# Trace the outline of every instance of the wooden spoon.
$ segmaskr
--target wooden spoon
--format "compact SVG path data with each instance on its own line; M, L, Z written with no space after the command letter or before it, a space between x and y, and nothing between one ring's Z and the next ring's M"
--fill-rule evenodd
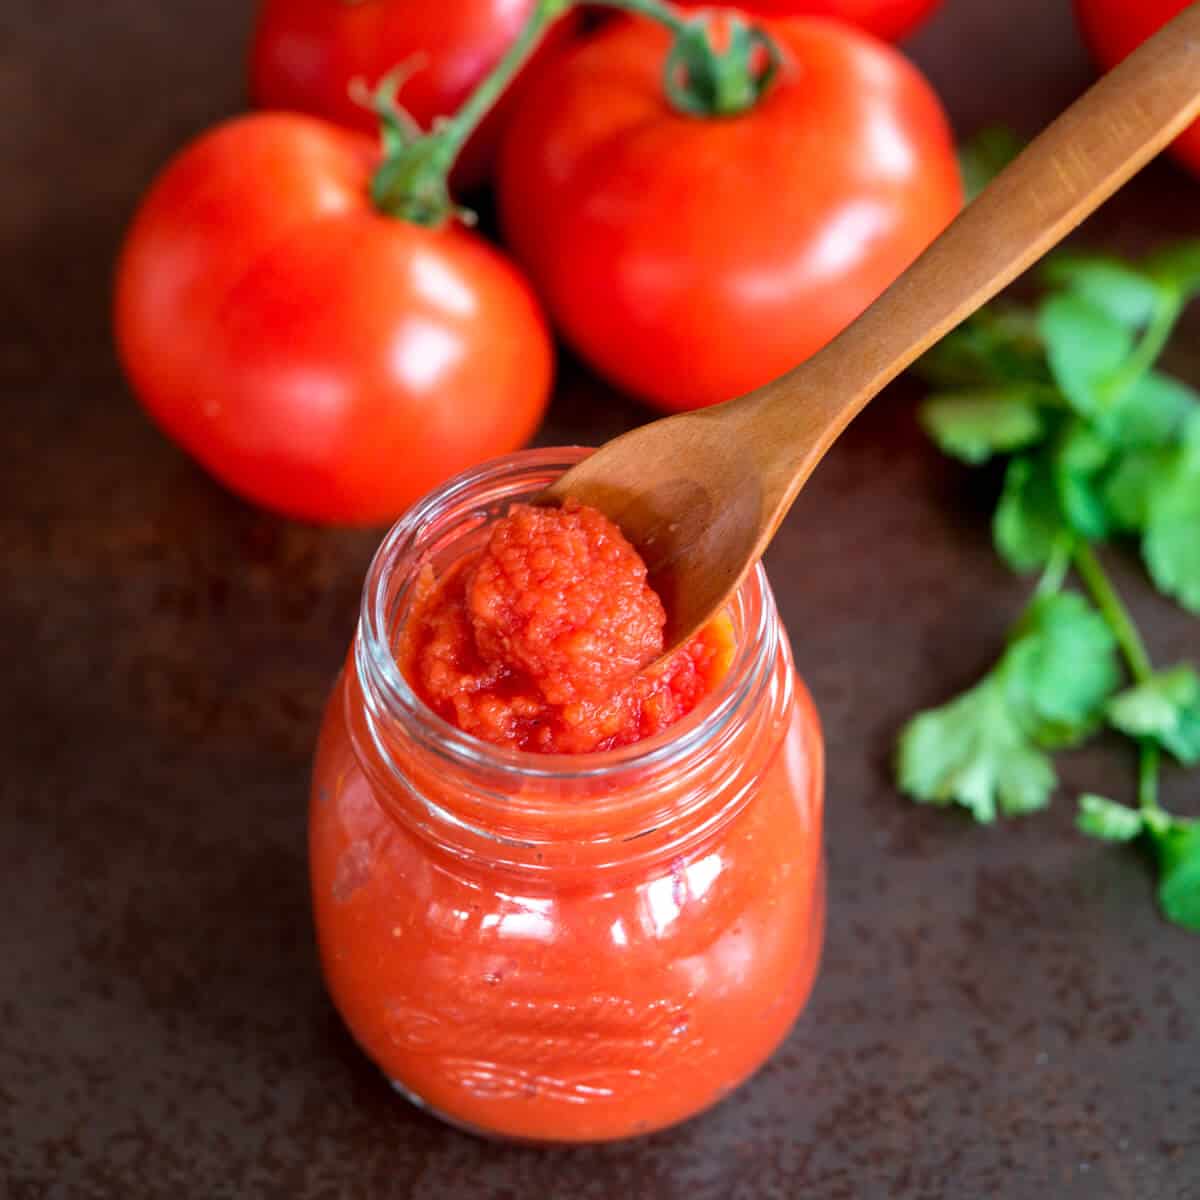
M853 417L910 363L1050 249L1200 114L1200 3L1193 3L1067 109L1005 169L859 318L817 354L780 378L738 399L646 424L609 442L558 480L538 500L555 503L569 496L599 509L618 524L643 556L667 611L667 650L688 639L715 615L763 552L809 475Z

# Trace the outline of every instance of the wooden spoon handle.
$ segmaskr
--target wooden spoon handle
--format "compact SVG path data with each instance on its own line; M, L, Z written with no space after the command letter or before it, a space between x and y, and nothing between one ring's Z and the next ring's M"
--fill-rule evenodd
M917 357L1040 258L1200 114L1200 4L1192 3L1065 111L971 202L903 275L849 327L821 351L789 373L734 403L754 425L758 445L772 448L764 465L782 502L780 520L809 473L843 429L865 404Z

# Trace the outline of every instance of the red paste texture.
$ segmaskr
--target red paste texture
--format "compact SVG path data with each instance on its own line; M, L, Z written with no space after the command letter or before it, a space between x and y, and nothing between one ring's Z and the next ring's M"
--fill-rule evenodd
M460 561L439 579L426 567L399 650L400 663L415 690L434 711L465 732L494 744L543 753L586 753L630 744L662 731L687 714L724 674L732 654L732 630L726 617L712 624L653 670L645 669L662 654L665 613L660 599L647 582L645 564L617 526L596 510L568 500L561 508L517 505L492 525L485 549Z

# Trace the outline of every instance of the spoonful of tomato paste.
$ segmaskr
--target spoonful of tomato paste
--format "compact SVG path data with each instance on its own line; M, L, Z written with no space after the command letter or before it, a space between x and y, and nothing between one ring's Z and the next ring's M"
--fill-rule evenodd
M431 566L424 570L398 653L400 665L415 690L431 708L460 729L493 744L546 753L581 753L629 745L662 731L690 712L724 672L733 646L729 622L716 621L662 661L666 612L648 581L644 562L616 525L599 512L569 498L561 507L516 505L489 527L487 544L435 579Z

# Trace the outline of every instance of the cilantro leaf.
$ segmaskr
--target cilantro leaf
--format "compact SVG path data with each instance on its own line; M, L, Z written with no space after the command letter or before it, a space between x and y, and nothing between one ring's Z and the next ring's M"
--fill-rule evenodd
M1123 449L1164 447L1171 444L1178 438L1197 407L1200 397L1195 390L1178 380L1159 372L1150 371L1135 380L1116 397L1100 422L1101 428L1114 445Z
M1159 867L1158 897L1164 913L1172 922L1200 933L1200 823L1173 818L1161 824L1147 822L1146 827L1157 852Z
M994 125L979 130L959 148L958 159L967 203L973 200L993 178L1018 155L1023 147L1023 141L1010 129L1004 126Z
M1153 523L1154 535L1143 547L1148 558L1153 553L1167 579L1179 578L1179 591L1188 594L1186 556L1197 553L1195 523L1189 514L1195 511L1195 498L1200 479L1200 399L1192 389L1166 375L1151 371L1134 382L1109 411L1101 428L1111 447L1112 458L1099 474L1087 472L1086 454L1076 451L1074 461L1079 468L1068 483L1071 493L1060 497L1075 529L1099 537L1106 522L1107 531L1148 532Z
M1108 702L1107 717L1115 728L1133 737L1150 737L1186 765L1200 764L1200 677L1192 666L1184 665L1156 673L1145 681L1125 690Z
M1159 871L1158 899L1165 914L1172 922L1200 933L1200 822L1173 817L1157 808L1139 811L1094 794L1080 796L1077 826L1084 834L1109 842L1128 842L1145 835L1156 852Z
M1160 590L1176 599L1189 610L1200 613L1200 416L1191 420L1184 442L1170 455L1161 472L1152 482L1147 495L1143 544L1143 554L1151 574Z
M1200 614L1200 500L1193 496L1185 510L1181 504L1168 509L1157 507L1145 533L1144 552L1147 564L1159 588L1166 593L1172 595L1185 607Z
M1000 661L978 684L943 706L920 713L903 729L898 746L898 776L901 789L922 803L959 804L971 811L977 821L989 824L1000 813L1015 815L1046 807L1057 779L1046 749L1075 743L1097 725L1104 701L1117 682L1114 641L1103 620L1080 594L1063 593L1035 599L1019 622Z
M900 737L898 759L899 787L918 801L941 805L957 803L971 811L977 821L991 824L999 811L1012 816L1046 807L1057 780L1050 758L1031 742L1011 708L1001 679L991 675L946 705L919 714L905 728Z
M1100 477L1112 454L1110 444L1091 424L1076 419L1068 426L1055 450L1053 472L1060 508L1070 527L1083 537L1094 540L1103 539L1109 532L1108 508L1102 489Z
M1049 283L1061 286L1092 304L1123 325L1134 328L1144 325L1150 318L1159 302L1162 288L1154 277L1114 257L1061 253L1048 259L1042 273Z
M1045 423L1029 389L1023 386L981 391L939 393L928 398L918 411L921 423L943 452L971 464L982 463L995 454L1022 448L1038 440L1045 430Z
M1183 242L1152 254L1143 262L1143 270L1162 286L1173 290L1184 302L1200 292L1200 239Z
M1052 466L1044 455L1014 457L1007 467L1002 495L993 518L993 537L997 550L1013 569L1023 573L1044 566L1066 527L1060 506Z
M1141 813L1127 806L1095 794L1085 794L1079 798L1076 824L1080 831L1097 839L1110 842L1129 842L1143 833L1143 819Z
M1074 744L1097 726L1105 703L1120 681L1115 639L1103 617L1077 592L1063 592L1034 599L1014 631L1002 665L1010 699L1029 732L1043 746L1054 748Z
M1139 531L1145 527L1148 517L1150 498L1163 472L1170 465L1170 458L1162 451L1133 451L1120 456L1103 484L1103 493L1111 524L1116 529L1128 532Z
M1045 300L1039 309L1038 328L1045 343L1047 359L1054 381L1071 405L1083 416L1094 416L1104 411L1109 401L1106 387L1133 351L1133 336L1129 329L1098 304L1079 295L1059 293Z

